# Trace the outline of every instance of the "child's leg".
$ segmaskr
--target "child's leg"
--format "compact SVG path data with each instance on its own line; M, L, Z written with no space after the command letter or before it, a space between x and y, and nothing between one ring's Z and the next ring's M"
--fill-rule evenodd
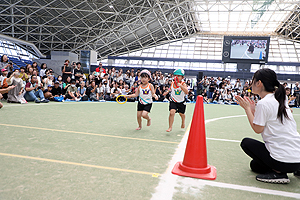
M185 114L181 113L179 113L180 116L182 120L181 128L185 128Z
M0 101L0 110L3 106L3 105Z
M176 111L175 109L171 109L170 111L169 120L169 129L165 130L168 132L172 131L172 127L174 120L174 118Z
M142 127L142 119L141 119L143 111L137 111L137 120L139 127L138 125L138 129L137 127L136 130L140 130Z
M151 124L151 118L149 116L147 111L142 111L142 117L147 120L147 126L150 126Z

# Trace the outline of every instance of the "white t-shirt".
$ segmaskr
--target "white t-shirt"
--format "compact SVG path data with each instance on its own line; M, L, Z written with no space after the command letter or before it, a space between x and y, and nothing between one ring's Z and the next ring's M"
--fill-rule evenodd
M102 86L97 88L97 93L100 93L98 94L103 93L104 93L104 87Z
M286 105L287 109L286 109L289 119L284 117L283 120L283 124L281 123L280 118L277 118L278 109L279 103L275 98L274 94L268 94L261 100L257 104L253 123L260 126L264 126L264 130L261 134L264 141L266 147L270 153L270 156L276 160L287 163L300 163L300 136L297 130L297 126L290 109Z

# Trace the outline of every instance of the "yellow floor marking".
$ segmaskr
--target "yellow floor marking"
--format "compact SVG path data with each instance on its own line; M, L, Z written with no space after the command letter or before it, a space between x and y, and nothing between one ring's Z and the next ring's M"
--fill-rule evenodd
M137 140L144 141L153 142L164 143L179 144L179 142L166 141L158 140L149 139L137 138L130 137L118 136L102 134L91 133L75 131L62 130L54 129L45 128L37 127L24 126L20 125L4 124L0 124L0 126L14 127L21 128L34 129L38 130L53 131L58 132L73 133L89 135L92 135L106 137L116 138L123 139Z
M12 154L4 153L0 153L1 156L5 156L12 157L28 159L42 161L50 162L55 163L65 164L78 166L89 167L94 168L111 170L124 172L140 174L150 175L153 177L157 177L161 174L157 173L154 173L141 171L125 169L111 167L107 167L103 166L94 165L79 163L72 162L66 161L56 160L43 158L27 156Z

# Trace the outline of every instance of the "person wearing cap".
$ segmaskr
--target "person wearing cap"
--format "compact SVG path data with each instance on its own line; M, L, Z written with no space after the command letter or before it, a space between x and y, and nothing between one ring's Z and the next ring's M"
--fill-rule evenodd
M165 131L169 132L172 131L172 128L174 120L175 113L178 112L180 116L182 121L181 128L185 128L185 114L186 106L185 97L188 93L188 89L186 83L183 81L185 73L183 69L178 69L176 70L175 70L173 74L174 74L175 78L172 83L169 90L168 91L164 93L164 97L167 93L170 93L170 97L169 110L170 111L169 118L169 128Z
M44 92L44 96L46 99L53 100L52 90L53 86L50 84L48 84L47 87L43 92Z
M8 74L8 70L6 69L1 69L2 74L0 76L0 88L2 88L3 83L5 79L6 79Z
M138 128L135 129L139 131L142 127L142 117L147 120L147 126L151 126L151 119L148 114L150 112L152 105L152 101L153 103L152 97L153 97L157 100L159 99L155 93L153 85L149 82L151 78L151 73L147 70L142 70L141 73L141 83L137 90L136 90L135 94L127 95L124 96L127 98L133 98L138 96L139 98L137 109L137 114Z
M60 86L60 82L59 81L55 81L54 86L52 88L51 92L54 97L60 97L62 94L62 90Z

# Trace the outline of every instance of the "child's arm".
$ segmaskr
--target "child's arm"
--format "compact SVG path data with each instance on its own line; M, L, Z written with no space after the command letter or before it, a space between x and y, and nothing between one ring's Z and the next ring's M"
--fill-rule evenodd
M255 107L255 103L252 101L247 97L241 98L243 97L237 96L236 97L238 103L245 111L248 118L248 120L251 126L254 131L255 132L259 134L259 133L263 132L264 128L264 126L260 126L253 123L254 117Z
M134 98L138 96L139 96L139 89L137 89L134 94L129 95L125 95L126 98Z
M152 84L150 84L150 88L152 93L152 97L156 98L154 99L157 100L158 100L158 97L155 93L155 92L154 88Z
M188 94L188 89L186 83L180 84L182 83L177 83L177 84L182 90L185 94Z

